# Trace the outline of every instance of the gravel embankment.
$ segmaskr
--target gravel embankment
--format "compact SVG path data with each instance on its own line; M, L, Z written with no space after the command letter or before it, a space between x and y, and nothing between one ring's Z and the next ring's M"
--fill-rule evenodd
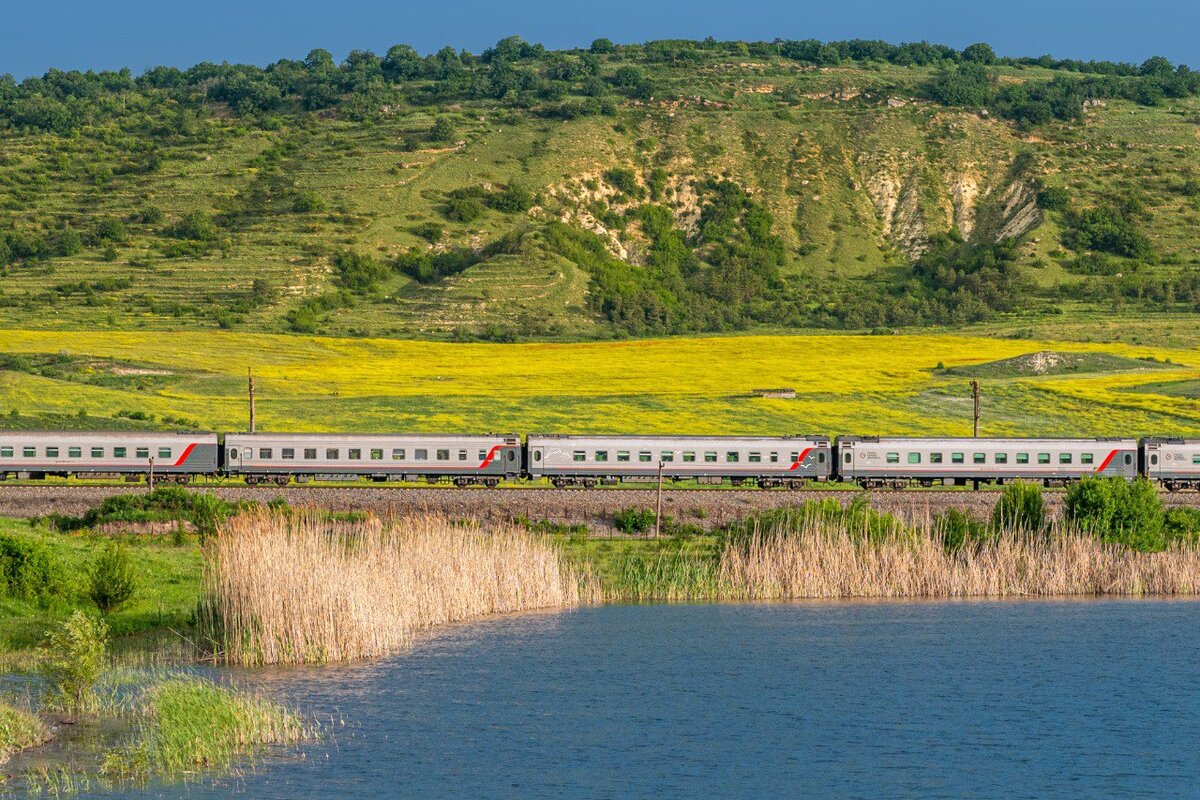
M594 528L608 528L608 517L615 511L630 507L654 508L656 491L649 489L492 489L357 487L254 487L228 486L206 489L228 500L246 499L265 502L281 496L294 506L313 506L335 511L372 511L378 513L440 513L456 517L498 519L522 516L535 520L588 524ZM802 491L712 490L663 490L663 513L710 528L754 511L790 505L810 499L849 502L860 492L833 490ZM110 495L145 491L145 486L46 486L12 485L0 487L0 516L27 517L53 513L77 516ZM907 517L922 517L952 508L962 509L980 517L988 515L999 494L993 491L878 491L870 493L872 507ZM1163 496L1167 505L1200 506L1200 492L1188 492ZM1061 493L1047 492L1050 509L1058 510Z

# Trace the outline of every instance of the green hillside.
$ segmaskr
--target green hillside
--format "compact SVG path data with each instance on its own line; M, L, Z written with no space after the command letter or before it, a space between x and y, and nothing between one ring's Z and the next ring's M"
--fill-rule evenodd
M339 66L323 50L266 68L209 64L131 74L56 72L20 83L0 78L0 299L8 329L206 329L457 339L598 338L712 331L1029 324L1164 316L1161 332L1200 307L1200 141L1200 75L1154 58L1142 65L998 58L984 45L961 51L926 44L672 41L552 53L513 37L477 56L447 49L425 58L400 45L383 57L358 51Z

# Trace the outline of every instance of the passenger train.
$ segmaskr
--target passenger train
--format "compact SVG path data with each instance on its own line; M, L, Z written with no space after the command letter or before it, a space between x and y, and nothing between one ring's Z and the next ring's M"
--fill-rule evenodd
M798 488L810 482L854 483L866 488L901 488L912 486L1002 484L1016 479L1060 486L1087 476L1145 477L1168 490L1200 489L1200 439L1166 438L926 438L863 436L743 436L439 434L245 433L0 431L0 480L57 477L138 479L152 474L157 480L187 483L199 478L237 477L250 484L356 480L454 483L492 487L503 481L544 480L558 487L609 485L662 480L746 486Z

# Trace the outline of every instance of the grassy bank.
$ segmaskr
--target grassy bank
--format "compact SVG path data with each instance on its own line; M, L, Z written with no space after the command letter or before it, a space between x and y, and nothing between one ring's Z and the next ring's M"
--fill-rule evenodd
M341 661L383 655L409 644L414 634L443 624L516 611L577 605L587 594L580 575L568 568L552 545L519 529L502 526L485 531L435 516L343 522L308 513L262 512L234 517L208 545L202 592L199 636L221 662L244 664Z
M0 701L0 764L4 764L13 754L25 749L39 745L48 740L50 736L48 727L40 718L28 710Z

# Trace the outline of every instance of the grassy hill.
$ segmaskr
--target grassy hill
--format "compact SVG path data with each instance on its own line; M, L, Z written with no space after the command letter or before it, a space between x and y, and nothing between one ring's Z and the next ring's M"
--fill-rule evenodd
M1166 319L1149 334L1158 337L1200 306L1200 251L1194 237L1200 218L1200 105L1197 74L1152 60L1141 66L995 58L989 51L860 43L664 42L552 53L511 38L478 56L447 51L423 58L399 46L384 57L359 52L338 66L322 51L264 68L206 64L144 73L53 73L18 84L0 80L0 302L8 328L241 331L438 339L583 339L738 330L860 329L939 325L1055 326L1079 320Z

